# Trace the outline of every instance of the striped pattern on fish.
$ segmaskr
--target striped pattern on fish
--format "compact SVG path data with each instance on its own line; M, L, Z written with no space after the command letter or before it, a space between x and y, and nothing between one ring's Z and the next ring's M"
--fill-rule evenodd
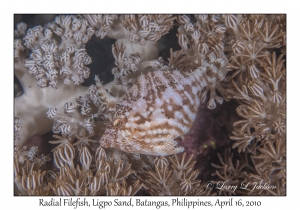
M109 147L116 148L130 153L165 156L178 153L184 151L184 148L177 146L177 142L173 139L183 136L189 131L196 117L197 111L200 105L200 93L203 88L212 83L225 77L226 73L227 60L224 54L212 52L201 62L201 66L195 70L190 72L169 69L157 70L149 68L140 75L129 89L124 96L119 99L108 111L110 118L110 122L100 140L101 147Z

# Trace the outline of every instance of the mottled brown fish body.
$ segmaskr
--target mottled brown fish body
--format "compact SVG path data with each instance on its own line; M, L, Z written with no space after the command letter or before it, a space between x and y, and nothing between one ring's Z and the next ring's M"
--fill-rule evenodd
M139 76L131 87L127 92L109 111L111 118L112 125L108 126L105 132L100 140L101 146L116 148L127 152L139 154L158 155L163 156L178 153L184 151L184 148L177 146L176 138L185 135L190 129L196 117L197 111L200 104L200 92L209 82L209 77L205 74L207 69L211 71L215 69L210 68L200 68L190 72L182 72L178 70L149 70Z

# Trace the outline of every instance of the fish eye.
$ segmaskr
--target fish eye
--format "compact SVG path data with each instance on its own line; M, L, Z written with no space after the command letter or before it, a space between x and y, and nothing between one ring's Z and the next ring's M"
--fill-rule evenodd
M121 119L116 119L113 123L113 124L115 127L119 127L119 128L123 126L124 125L124 121Z

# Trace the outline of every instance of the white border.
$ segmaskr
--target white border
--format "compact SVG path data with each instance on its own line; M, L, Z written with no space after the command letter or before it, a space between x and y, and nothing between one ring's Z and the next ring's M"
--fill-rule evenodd
M300 147L299 142L299 99L299 74L300 70L299 59L299 44L300 40L299 31L299 17L296 4L290 3L288 1L264 0L251 0L247 1L239 0L232 1L224 0L200 1L200 0L191 1L187 0L181 1L164 1L160 0L140 1L121 1L117 0L103 1L99 0L95 1L77 1L53 0L49 1L16 0L12 1L5 1L1 6L0 30L1 44L1 77L1 125L1 141L2 145L1 158L1 177L0 181L1 193L1 208L6 209L40 209L38 202L39 197L13 197L13 162L12 153L13 145L12 141L13 129L13 14L18 13L117 13L217 13L287 13L287 19L287 85L288 96L287 105L287 161L287 196L281 197L235 197L234 199L241 198L244 200L255 200L263 202L261 208L270 208L275 209L287 206L296 207L299 201L299 182L298 178L300 173L298 161L298 157ZM210 200L214 202L218 199L227 200L231 197L189 197L192 199ZM149 199L163 200L172 199L171 197L149 197ZM239 208L237 207L225 208L222 209ZM74 209L72 206L67 209ZM150 209L157 209L154 206ZM107 199L112 200L117 197ZM68 207L60 207L65 209Z

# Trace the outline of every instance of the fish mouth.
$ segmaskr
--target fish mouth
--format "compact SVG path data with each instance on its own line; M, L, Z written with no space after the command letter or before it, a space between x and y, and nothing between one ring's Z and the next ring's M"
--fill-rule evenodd
M101 147L108 148L110 148L113 142L115 142L116 138L116 128L115 130L112 126L108 126L101 137L99 141Z

